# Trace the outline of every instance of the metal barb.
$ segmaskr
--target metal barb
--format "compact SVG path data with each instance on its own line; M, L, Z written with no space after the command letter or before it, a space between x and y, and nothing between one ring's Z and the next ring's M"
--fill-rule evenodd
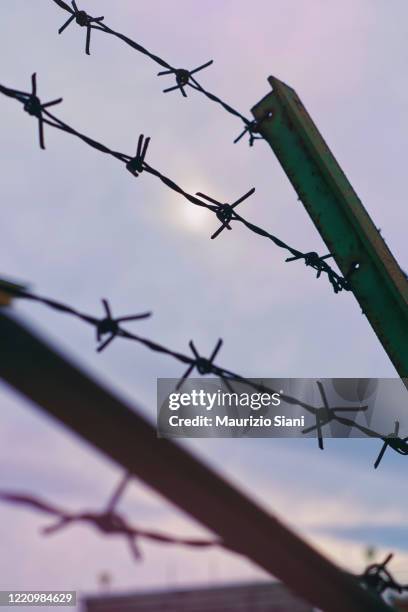
M98 321L96 325L96 338L98 343L100 343L96 350L100 352L106 348L119 334L121 332L120 323L130 321L138 320L147 318L151 316L150 312L135 315L131 315L117 318L112 317L110 306L106 299L102 299L102 303L105 311L106 316ZM107 334L110 336L100 344L102 337Z
M244 136L244 135L248 133L249 139L249 146L252 147L255 140L264 139L259 133L259 121L253 120L245 123L245 128L233 142L235 144L239 142Z
M51 535L72 524L81 522L90 524L97 528L104 535L118 534L125 537L135 560L140 560L142 556L138 546L138 539L142 538L164 544L171 544L202 548L205 547L224 546L220 540L214 540L192 539L172 536L167 534L137 528L129 524L121 515L114 511L114 507L120 499L129 478L127 474L120 484L114 496L114 506L111 501L103 512L92 512L88 511L73 513L62 509L29 495L0 491L0 501L28 506L58 517L56 522L42 529L43 535Z
M364 572L364 573L357 577L361 583L378 594L381 595L388 590L394 591L400 594L401 593L408 590L408 585L404 585L397 582L386 567L393 557L391 552L382 563L375 563L368 566Z
M126 167L128 171L136 177L138 177L142 172L144 168L144 162L147 151L150 141L150 137L144 138L144 134L140 134L138 141L136 155L127 162Z
M190 364L176 386L176 390L180 389L184 382L189 376L195 367L200 375L205 375L213 373L219 374L219 370L213 363L223 343L222 339L219 339L209 358L205 358L200 356L192 340L189 343L190 348L195 358Z
M169 92L179 89L184 97L187 97L187 92L186 94L185 88L189 83L192 75L204 69L212 64L214 60L210 60L204 64L190 71L182 68L176 69L170 68L170 69L159 72L157 76L161 76L165 75L174 74L176 79L176 85L163 90L163 94Z
M26 97L21 100L24 102L23 108L28 114L37 118L38 119L40 148L45 150L44 131L43 123L44 125L43 111L45 109L58 104L62 102L62 98L55 99L46 103L42 104L37 94L37 80L36 73L33 73L31 79L32 90L30 94L26 94Z
M316 423L315 425L304 429L301 433L306 434L316 430L317 434L318 444L320 450L324 450L323 435L322 427L333 421L337 421L341 422L343 420L338 416L337 412L353 412L353 413L367 410L367 406L362 406L354 408L346 407L335 407L331 408L329 405L324 387L320 381L316 381L322 401L323 406L319 408L312 408L308 407L307 409L315 415ZM353 426L353 421L346 420L348 425Z
M351 290L348 282L348 278L344 278L340 276L324 261L333 256L330 253L320 257L317 252L313 252L302 253L300 252L293 256L286 259L285 261L288 262L296 261L302 259L304 260L306 266L309 266L313 268L317 271L316 278L319 278L324 271L327 275L329 280L333 287L335 294L343 290Z
M124 493L126 488L130 481L132 476L130 473L126 472L120 482L118 486L114 491L112 496L108 502L106 509L106 512L112 512L119 502Z
M95 23L99 24L104 20L103 16L96 18L90 16L83 10L79 10L75 1L76 0L72 0L71 5L72 3L73 10L70 11L71 15L65 23L59 28L58 33L62 34L65 29L75 20L77 24L81 27L86 27L87 31L86 36L86 42L85 51L87 55L90 55L90 43L92 24Z
M204 194L200 192L197 192L196 195L207 200L216 206L215 207L214 211L218 219L222 224L218 230L211 235L211 239L215 239L226 227L228 230L232 230L230 223L234 218L234 209L241 203L249 197L255 192L255 188L251 189L232 204L226 203L221 203L211 197Z
M408 437L402 438L399 437L399 427L400 425L398 421L395 421L395 427L393 432L384 437L380 436L383 440L383 445L377 458L374 464L374 468L377 469L381 462L388 447L390 447L399 454L404 455L408 455Z

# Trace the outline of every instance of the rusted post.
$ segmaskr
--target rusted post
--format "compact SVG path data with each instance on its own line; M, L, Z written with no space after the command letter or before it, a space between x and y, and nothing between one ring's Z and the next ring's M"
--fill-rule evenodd
M269 77L273 92L265 96L252 110L260 132L272 148L289 179L344 276L349 280L350 287L401 378L408 378L408 283L407 279L324 140L295 91L275 77Z

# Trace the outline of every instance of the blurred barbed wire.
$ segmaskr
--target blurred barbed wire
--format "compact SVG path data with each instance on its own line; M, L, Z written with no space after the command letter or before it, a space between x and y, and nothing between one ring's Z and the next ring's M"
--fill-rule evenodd
M142 539L153 541L157 543L179 545L196 548L208 548L222 545L221 540L213 540L193 538L184 538L160 532L138 528L129 524L122 515L117 512L116 507L124 493L132 475L127 473L122 479L105 507L102 511L92 511L70 512L40 499L32 495L0 490L0 501L17 505L22 505L57 517L57 522L42 529L43 535L50 535L75 523L84 523L91 524L104 535L121 535L126 538L133 556L136 560L141 560L142 556L137 540Z
M146 540L159 544L180 546L198 549L222 548L230 552L240 553L239 547L217 538L211 539L182 537L158 531L139 528L132 525L117 510L117 506L123 496L132 477L130 473L125 473L106 505L101 511L93 511L87 510L74 512L63 509L32 494L0 490L0 502L21 506L53 516L57 518L56 522L41 529L43 535L52 535L64 528L76 523L84 523L93 526L104 536L113 535L123 536L128 543L131 554L135 561L141 561L143 557L139 544L140 540ZM391 552L382 563L373 563L367 566L362 574L353 575L362 586L382 598L391 592L401 594L408 591L408 585L398 582L386 567L393 557Z
M392 591L400 594L408 590L408 584L402 584L396 581L388 569L387 566L393 557L391 552L382 563L375 563L368 565L364 572L358 576L359 581L366 587L381 596L387 591Z

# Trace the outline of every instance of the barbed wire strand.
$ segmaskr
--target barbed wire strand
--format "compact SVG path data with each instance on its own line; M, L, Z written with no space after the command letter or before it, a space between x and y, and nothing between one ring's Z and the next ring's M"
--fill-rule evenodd
M133 176L137 177L144 171L160 179L163 184L173 191L179 194L190 203L205 208L213 213L221 224L219 228L212 234L211 239L217 238L225 228L231 231L231 222L238 221L253 233L270 240L278 247L288 251L291 256L287 258L286 262L303 260L306 266L312 267L316 272L317 279L325 273L335 293L345 290L350 291L349 278L354 269L353 267L346 277L342 277L330 267L326 260L332 257L331 253L320 257L317 252L308 252L304 253L294 248L269 232L247 220L236 212L236 207L256 192L254 187L233 203L222 203L209 196L199 192L195 196L188 193L172 180L148 164L145 159L150 139L140 134L135 157L114 150L76 130L51 113L47 107L60 103L62 98L42 104L37 94L37 82L35 72L32 76L32 92L23 92L0 85L0 93L17 100L22 103L25 111L39 120L40 146L44 150L44 124L79 138L88 145L101 152L112 156L125 164L127 169Z
M104 510L98 512L92 511L85 511L73 513L46 502L32 495L0 490L0 501L29 507L57 517L57 522L42 528L43 535L51 535L74 523L87 523L92 525L105 535L121 535L126 538L133 556L136 560L142 560L142 555L138 545L138 539L150 540L157 543L178 545L195 548L209 548L223 545L220 540L215 540L192 538L185 538L151 530L141 529L131 525L116 511L116 507L124 493L126 487L130 481L131 475L127 473L120 482Z
M86 38L85 53L90 55L90 47L91 31L96 30L117 38L136 51L147 57L164 69L159 72L156 76L174 75L176 81L175 85L165 88L163 94L179 90L183 97L187 97L186 88L189 87L200 93L223 108L228 113L240 119L244 125L243 130L233 142L238 143L246 133L249 137L249 145L253 146L254 141L262 138L259 132L259 121L249 119L219 97L204 88L197 80L195 75L214 63L212 59L193 69L176 68L166 61L127 36L109 27L104 21L104 17L92 17L83 10L79 10L74 0L70 6L62 0L51 0L70 15L67 21L59 28L58 33L62 34L69 25L74 21L81 27L85 27L87 32Z
M128 523L125 519L116 509L132 477L131 473L125 473L103 510L99 511L90 511L70 512L30 494L0 490L0 502L24 506L57 517L57 521L41 529L43 535L51 535L75 523L84 523L92 525L103 535L118 535L125 537L133 557L137 562L143 558L139 545L139 540L149 540L160 544L173 545L194 548L223 548L232 552L240 552L237 548L219 539L186 538L152 530L138 528ZM397 582L386 566L394 555L390 553L382 563L374 563L368 566L362 574L356 576L357 580L365 587L381 597L389 590L400 594L408 590L408 585ZM324 400L325 408L329 408L323 387L320 382L319 389Z
M220 338L210 358L200 356L192 340L189 344L194 356L185 355L177 351L172 350L156 342L125 330L121 327L119 323L150 317L150 312L118 318L113 318L109 304L106 298L102 300L105 311L105 316L98 318L83 313L63 303L41 296L36 295L24 289L9 285L1 284L0 291L17 298L37 302L57 311L71 315L95 327L96 331L96 337L98 344L96 351L101 353L116 336L136 342L155 352L165 354L187 365L189 369L182 377L177 387L179 388L195 368L200 375L214 374L219 377L228 385L230 380L243 383L257 390L267 390L265 386L258 385L231 371L214 364L214 360L223 342ZM288 402L299 403L292 398L287 397ZM105 334L109 334L108 341L102 339Z
M10 503L14 505L23 506L57 517L57 522L41 529L42 535L51 535L74 523L86 523L92 525L104 536L113 535L123 536L127 541L133 558L138 562L143 559L138 540L147 540L161 544L203 549L214 548L223 548L231 552L240 552L237 548L226 543L219 539L205 539L180 537L157 531L141 529L129 524L120 513L115 510L132 476L127 472L122 479L105 509L101 511L92 511L70 512L30 494L0 490L0 501L4 503ZM408 584L398 583L386 567L393 557L391 552L382 563L374 563L367 566L363 573L355 576L362 585L380 597L390 591L400 594L408 590Z
M396 581L386 566L394 556L391 552L382 563L374 563L369 565L362 574L358 576L359 581L366 587L381 596L387 591L391 590L400 594L408 590L408 584L402 584Z
M97 352L104 350L109 343L101 340L104 335L109 334L109 342L115 337L119 337L136 342L155 352L165 354L183 363L188 365L188 370L184 373L178 385L178 389L195 368L201 376L212 374L219 377L228 384L233 381L247 385L258 391L277 392L262 385L257 384L230 370L215 364L214 360L223 343L222 339L218 340L215 348L208 359L199 354L193 342L188 343L194 356L186 355L168 348L156 342L123 329L119 323L150 317L150 312L113 319L109 303L106 299L101 299L105 310L104 316L100 318L85 314L70 306L52 299L37 295L22 288L7 284L1 284L0 290L15 298L24 299L40 303L50 308L73 316L95 327L97 343L103 342L97 346ZM297 405L315 411L315 408L288 395L280 395L290 405Z
M121 323L144 319L151 316L150 312L113 318L108 300L102 298L102 303L105 311L103 316L99 318L80 312L70 306L54 300L40 296L11 284L5 283L0 285L0 291L16 298L37 302L57 311L71 315L93 326L96 331L97 351L101 352L117 337L137 342L152 351L167 355L188 366L178 383L175 390L179 390L191 373L196 370L200 376L213 375L220 378L231 392L235 392L232 383L241 383L259 392L272 394L278 392L270 387L255 382L226 368L216 365L214 361L222 346L223 342L220 338L209 357L203 357L198 351L193 341L188 342L193 356L175 351L156 342L123 329ZM403 438L399 437L399 422L395 422L395 428L393 433L386 435L379 433L352 420L342 415L345 413L366 411L368 406L351 407L347 406L340 406L330 407L327 398L323 385L320 381L316 381L319 393L322 400L322 407L316 407L287 394L279 393L282 401L292 406L297 406L314 415L316 421L315 425L303 429L302 433L306 435L316 430L319 449L324 450L323 437L323 427L334 421L358 431L368 437L383 440L383 445L373 467L378 468L386 450L390 448L401 455L408 455L408 437ZM261 408L259 416L264 414ZM102 339L108 334L107 340Z

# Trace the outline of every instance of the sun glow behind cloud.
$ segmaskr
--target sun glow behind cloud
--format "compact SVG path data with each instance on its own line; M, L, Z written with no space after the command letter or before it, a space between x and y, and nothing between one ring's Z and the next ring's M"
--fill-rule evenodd
M211 228L211 215L209 211L199 207L195 207L187 203L187 204L180 209L180 213L178 218L178 222L183 228L195 233L201 233Z
M211 235L218 227L218 222L213 213L203 207L197 206L187 201L183 201L183 198L177 193L172 192L166 194L167 199L172 199L171 205L168 210L172 210L171 222L183 232L187 231L193 234L207 234ZM188 193L194 196L198 185L202 185L203 192L211 194L212 190L200 176L196 175L191 175L184 181L183 188Z

